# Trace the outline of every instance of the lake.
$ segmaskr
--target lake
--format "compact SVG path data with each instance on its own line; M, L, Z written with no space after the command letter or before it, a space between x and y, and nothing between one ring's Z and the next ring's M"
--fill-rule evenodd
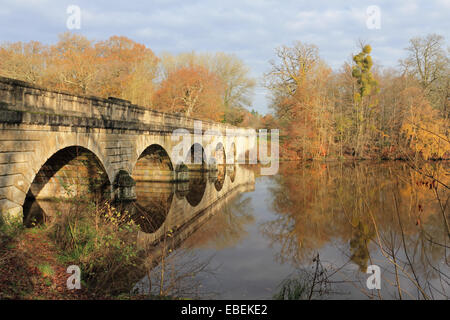
M149 255L157 264L150 274L153 293L164 287L168 295L220 299L269 299L289 296L304 299L442 299L450 296L450 236L448 232L450 205L449 196L450 162L427 162L413 169L405 162L349 162L283 162L275 176L261 176L258 166L227 166L214 173L191 173L190 181L182 184L146 182L136 182L137 202L130 204L135 212L134 217L142 229L138 237L143 244L155 248ZM376 276L366 272L379 268L380 290L368 288L367 280ZM32 202L23 207L32 211L36 208L50 212L52 204L44 201ZM145 292L150 288L146 275L136 287ZM163 287L160 286L162 270L164 270ZM370 281L369 286L377 283Z
M281 289L280 285L289 279L311 282L317 274L311 298L332 299L392 299L443 298L449 296L449 246L450 242L444 220L449 214L449 191L440 185L435 190L429 179L423 177L403 162L349 162L345 163L283 163L277 176L256 176L254 191L238 194L181 245L193 253L197 259L208 261L211 273L199 274L198 284L206 296L221 299L271 299ZM369 265L379 265L381 274L381 290L369 290L366 283L369 276L366 272ZM449 163L434 163L423 166L424 172L434 174L449 183ZM310 298L310 286L303 298Z

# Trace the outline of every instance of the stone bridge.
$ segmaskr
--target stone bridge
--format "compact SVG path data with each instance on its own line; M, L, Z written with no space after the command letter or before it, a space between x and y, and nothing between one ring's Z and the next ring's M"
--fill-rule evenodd
M208 121L201 121L176 114L163 113L132 104L128 101L115 98L106 99L90 96L83 96L44 89L21 81L0 77L0 219L23 218L23 207L26 198L47 199L80 195L96 195L100 193L117 200L134 200L136 182L175 182L184 181L202 172L216 173L220 176L226 167L236 162L243 162L256 152L256 133L254 129L239 128L224 124Z

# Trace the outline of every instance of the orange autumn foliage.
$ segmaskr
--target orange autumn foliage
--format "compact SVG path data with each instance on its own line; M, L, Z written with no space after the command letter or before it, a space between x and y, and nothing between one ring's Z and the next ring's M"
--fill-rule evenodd
M94 95L106 98L110 96L125 99L140 105L150 107L154 89L154 83L157 73L158 59L150 49L145 46L125 37L112 36L106 41L96 42L78 34L67 32L59 36L59 40L56 44L48 46L36 42L4 44L0 45L0 75L29 82L56 90L61 90L76 94Z
M155 93L154 100L154 105L157 110L173 113L181 113L187 116L194 116L203 119L210 119L216 121L223 119L224 110L221 98L223 94L224 87L219 78L215 75L202 67L192 65L188 67L183 67L172 72L168 76L161 84L159 90Z
M144 45L135 42L125 37L114 36L106 40L96 44L96 48L104 68L105 74L101 76L102 82L99 92L103 96L112 96L134 101L137 104L150 106L154 88L153 79L156 78L158 59L151 50Z
M399 106L405 110L405 116L402 122L401 131L405 140L405 145L409 147L411 152L421 156L426 160L432 158L441 158L446 154L450 154L450 144L445 132L448 130L448 124L445 119L440 118L437 110L433 109L426 98L422 89L417 87L412 87L404 90L400 93Z
M51 89L64 91L79 95L91 95L105 98L112 97L128 100L134 104L167 112L177 112L191 117L225 122L235 125L247 125L258 126L259 116L251 113L244 108L251 104L249 96L254 85L253 80L247 76L249 70L237 57L221 53L213 55L198 55L193 52L187 55L189 59L157 57L149 47L122 36L113 36L106 40L100 41L91 40L78 33L67 32L60 35L56 44L46 45L36 41L8 43L0 43L0 76L22 80Z

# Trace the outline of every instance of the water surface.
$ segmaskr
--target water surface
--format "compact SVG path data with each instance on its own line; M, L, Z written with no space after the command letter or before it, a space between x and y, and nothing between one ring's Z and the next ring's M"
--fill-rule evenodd
M443 298L449 296L449 238L445 227L444 216L449 217L448 190L417 173L403 162L363 162L359 163L284 163L276 176L260 176L256 178L254 191L240 194L227 204L226 208L214 216L184 243L200 259L212 258L210 263L214 272L201 278L201 284L206 292L214 292L219 299L271 299L280 289L280 285L285 279L308 275L313 277L317 267L328 276L320 278L324 282L315 285L313 297L327 299L362 299L373 298L392 299ZM378 265L381 269L381 290L368 290L366 283L369 276L366 272L369 265ZM449 163L434 163L423 166L424 172L437 175L448 184L449 176Z
M216 172L191 172L189 182L177 183L138 181L136 187L137 201L131 204L135 219L142 229L139 237L145 244L159 249L149 255L159 263L164 254L165 285L171 294L191 297L226 299L270 299L280 292L281 285L290 279L297 280L306 288L301 298L328 299L441 299L449 297L450 267L448 223L450 208L449 192L450 166L448 162L425 163L414 170L405 162L358 162L302 163L291 162L282 164L276 176L259 176L259 167L243 166L227 166ZM44 210L47 214L61 209L61 204L32 199L24 205L25 215L34 216L30 212ZM369 290L366 284L368 278L367 267L375 264L381 268L381 290ZM157 294L162 265L152 270L152 290ZM149 284L145 276L139 285L144 291ZM426 176L435 176L439 183ZM169 242L173 245L160 249Z

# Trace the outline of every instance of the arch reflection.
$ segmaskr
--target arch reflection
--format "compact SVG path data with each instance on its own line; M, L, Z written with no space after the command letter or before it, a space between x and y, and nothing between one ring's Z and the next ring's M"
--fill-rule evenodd
M218 143L215 150L214 157L216 161L217 169L217 176L214 183L216 190L219 191L222 189L225 180L226 174L226 156L225 149L222 143Z
M129 203L127 206L133 220L140 226L142 231L148 233L152 233L158 229L165 221L171 206L174 194L173 184L177 178L174 175L173 165L167 152L161 145L153 144L146 148L139 158L133 170L132 176L136 183L135 189L136 195L136 201Z
M186 199L190 205L194 207L198 205L202 199L205 192L207 181L207 173L206 156L205 152L203 148L200 144L196 143L191 146L191 147L189 152L186 157L186 161L189 172L189 190L186 195Z
M106 198L110 183L106 171L97 156L91 151L85 148L77 146L72 146L60 150L51 156L44 164L35 177L28 191L23 205L24 215L24 225L29 227L43 222L55 216L57 212L63 212L70 209L74 202L79 204L101 199Z
M226 167L227 175L229 176L232 183L235 181L236 173L236 165L232 164L233 165L227 165Z
M174 197L174 187L172 183L156 182L142 182L136 185L136 190L137 200L131 203L131 211L132 219L140 226L142 231L148 233L154 233L165 221L171 207Z

